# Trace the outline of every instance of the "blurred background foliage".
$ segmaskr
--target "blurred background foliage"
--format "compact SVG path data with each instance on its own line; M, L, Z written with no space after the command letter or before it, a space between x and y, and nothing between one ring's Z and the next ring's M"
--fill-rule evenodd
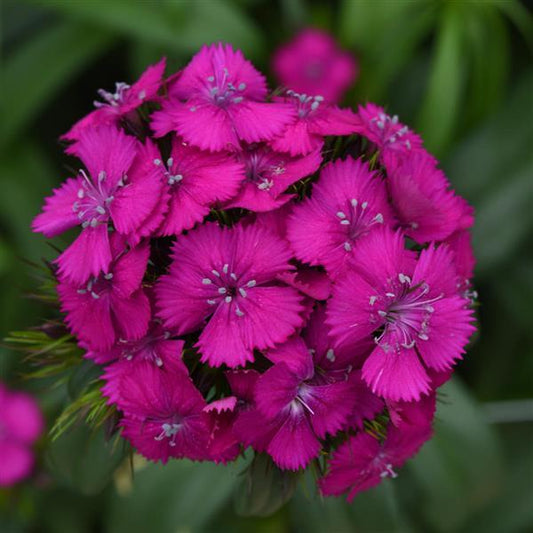
M150 63L165 55L173 72L203 43L225 40L240 48L266 73L271 52L300 28L310 24L328 30L360 59L360 78L345 100L349 106L370 100L383 105L421 133L427 145L439 158L455 188L475 206L478 215L473 237L477 258L476 287L480 295L479 334L457 372L459 377L447 385L440 396L435 438L402 471L400 477L358 497L351 506L339 499L318 500L306 482L300 483L291 502L267 517L290 489L291 480L269 474L241 500L234 498L234 487L245 482L241 465L225 467L174 461L165 467L148 465L134 458L134 481L119 445L79 425L39 453L40 465L33 479L11 491L0 492L0 531L141 533L146 532L246 531L269 532L452 532L515 533L533 531L533 150L533 25L529 3L516 0L343 0L331 1L291 0L62 0L2 1L2 49L0 245L1 334L37 324L50 311L23 295L35 288L34 270L23 261L37 261L55 254L42 238L31 233L28 225L52 187L69 175L57 138L90 109L98 88L112 88L115 81L131 81ZM51 421L66 401L81 393L75 382L52 387L46 380L35 384L22 379L27 366L20 355L1 347L0 379L35 392Z

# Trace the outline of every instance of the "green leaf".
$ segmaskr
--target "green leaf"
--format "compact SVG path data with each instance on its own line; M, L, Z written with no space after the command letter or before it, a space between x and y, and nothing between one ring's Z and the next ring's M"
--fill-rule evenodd
M231 2L226 1L210 2L184 2L180 0L162 0L156 4L126 0L110 0L103 4L99 2L70 2L42 0L33 0L38 4L61 12L66 15L101 25L108 29L136 39L143 40L181 54L195 53L201 45L222 40L230 42L248 54L253 56L259 53L263 45L260 32L242 11Z
M430 31L439 12L437 3L424 0L415 0L408 2L392 2L385 0L370 2L344 0L341 5L339 20L341 41L352 49L360 61L360 77L357 82L356 93L358 100L382 100L392 85L395 78L406 64L411 60L415 49Z
M408 467L414 478L422 488L417 506L422 514L435 531L454 532L468 519L471 514L491 500L499 490L503 475L503 467L500 447L494 431L485 420L483 412L458 380L452 380L440 389L435 428L435 434L432 440L426 443L416 458L410 462Z
M3 68L2 129L1 147L17 137L20 132L35 116L53 95L92 59L104 50L112 41L111 35L95 28L70 22L60 24L48 29L43 30L23 45L5 62Z
M378 487L359 493L351 504L347 503L344 497L327 497L321 499L317 497L305 497L302 491L298 491L289 506L290 515L294 530L320 533L330 531L337 533L350 533L354 531L369 532L390 532L401 533L413 531L398 505L395 493L395 483L385 479Z
M432 69L426 94L419 113L417 128L421 133L425 143L429 150L438 156L446 150L454 134L461 111L465 80L465 64L462 11L464 5L450 1L446 6L440 21L440 26L437 34Z
M244 473L240 484L236 492L235 505L237 513L243 516L268 516L283 506L293 495L300 475L296 472L280 470L266 454L257 454Z
M215 465L211 463L194 463L183 460L174 460L165 465L157 464L150 464L135 472L133 486L130 493L115 496L110 503L110 514L107 521L109 533L143 533L150 531L161 533L174 533L178 531L202 531L204 526L214 514L229 504L230 496L238 478L235 465Z
M533 199L533 157L530 153L530 159L523 164L519 169L506 175L507 181L491 194L480 202L477 208L476 223L472 231L474 249L478 264L478 271L482 274L498 267L505 260L512 257L515 249L530 236L533 228L533 212L531 208Z
M106 440L103 430L91 431L85 424L79 424L49 444L46 455L46 462L51 472L59 482L73 489L85 494L95 494L102 490L110 481L113 473L125 456L125 447L123 441Z
M102 373L102 368L89 360L84 360L71 371L67 384L67 391L71 400L75 400L77 398L86 390L88 385L92 383L98 379Z

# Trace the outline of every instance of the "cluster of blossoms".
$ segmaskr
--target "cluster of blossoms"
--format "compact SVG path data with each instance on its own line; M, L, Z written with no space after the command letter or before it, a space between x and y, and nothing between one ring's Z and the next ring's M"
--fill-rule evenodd
M0 381L0 488L10 486L26 478L31 474L34 464L33 444L40 436L44 427L44 421L38 406L31 396L22 392L8 390Z
M473 332L470 287L473 264L468 231L473 219L470 207L454 193L434 158L424 150L420 137L374 104L362 105L357 112L337 107L334 93L308 94L288 88L274 95L267 92L265 77L239 52L224 43L203 47L179 73L164 78L165 60L149 68L133 86L118 83L114 94L99 91L103 101L63 137L70 142L66 151L80 160L82 169L56 189L34 221L33 228L50 238L79 225L78 237L55 261L59 297L66 324L92 361L102 366L103 392L120 413L121 435L149 460L185 458L226 463L237 459L247 447L270 456L279 469L300 470L317 460L324 474L318 481L322 494L358 493L394 473L431 436L437 387L447 380Z

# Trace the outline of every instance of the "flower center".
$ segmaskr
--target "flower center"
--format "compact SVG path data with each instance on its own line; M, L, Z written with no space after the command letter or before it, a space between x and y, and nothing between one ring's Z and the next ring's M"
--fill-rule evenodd
M169 446L174 447L176 446L175 440L178 433L183 426L183 423L178 423L172 422L174 423L165 423L161 424L161 430L162 430L160 434L154 437L154 440L161 441L166 438L170 439Z
M169 186L173 186L182 181L184 177L181 173L174 174L175 170L173 171L172 169L174 165L174 159L171 157L166 160L166 165L159 159L154 159L153 162L156 166L160 167L166 179Z
M431 317L435 310L432 304L442 298L443 294L430 298L426 298L430 291L429 285L425 282L412 286L409 276L399 273L399 284L393 284L391 291L385 294L384 308L377 311L377 316L372 321L380 321L383 325L383 332L374 340L386 351L392 348L398 352L401 348L412 349L418 341L427 341L429 337L429 329ZM380 297L371 295L369 303L372 307Z
M243 101L244 98L243 93L247 87L246 83L242 82L236 85L229 81L229 73L226 67L215 69L215 74L207 77L206 80L204 95L209 102L221 108L226 108L232 104L237 104Z
M107 107L117 107L123 103L126 91L130 89L130 85L122 82L117 82L115 85L115 93L111 93L100 88L97 92L100 97L104 100L104 102L94 101L94 105L96 108ZM139 98L141 98L142 95L140 93Z
M298 117L301 119L305 118L314 113L319 107L321 103L325 99L320 95L312 96L298 93L292 90L287 90L286 95L291 98L292 98L293 102L297 109Z
M238 301L248 296L248 290L256 286L257 282L254 279L246 281L230 270L229 264L224 264L220 270L212 269L208 276L202 279L202 285L209 288L211 293L209 298L206 300L209 305L216 306L223 303L228 304L235 303L235 314L240 317L245 313L239 308Z
M109 218L109 207L114 198L106 181L107 177L105 171L100 171L97 180L97 184L82 170L79 171L83 179L81 188L78 190L77 199L72 205L72 209L77 215L83 228L90 226L95 227L100 223L105 223ZM123 183L124 177L121 183Z
M377 117L372 118L370 122L374 126L373 129L374 133L380 138L383 144L394 144L398 141L402 142L401 139L405 134L409 133L409 128L406 126L401 127L398 122L398 116L396 115L391 117L384 113L380 113ZM407 139L403 143L409 150L411 147L410 141Z
M355 241L364 234L368 232L371 227L375 224L382 224L384 220L381 213L374 214L374 212L368 209L368 201L361 202L357 199L351 199L347 209L338 211L336 215L339 220L340 225L345 228L346 239L344 243L344 248L346 252L350 252Z
M92 298L96 300L100 298L103 294L109 292L112 286L113 273L102 273L95 277L90 278L85 287L77 290L77 294L90 294Z
M269 153L263 153L259 151L251 152L245 159L246 175L247 180L255 184L259 190L266 191L270 190L274 185L274 177L281 175L285 172L285 165L283 161L274 161L272 157L269 157Z

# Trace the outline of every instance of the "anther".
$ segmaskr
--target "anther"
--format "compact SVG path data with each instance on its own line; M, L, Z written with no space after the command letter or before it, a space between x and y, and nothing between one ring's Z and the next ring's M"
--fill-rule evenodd
M250 288L251 288L255 286L257 282L255 281L257 280L251 280L245 285Z
M221 287L218 289L218 293L221 294L225 294L227 293L227 289L225 287Z
M226 296L225 298L225 302L229 304L230 302L231 304L232 298L231 296L230 296Z
M247 293L244 288L240 287L239 290L239 292L244 299L247 295Z
M211 284L213 282L208 278L203 278L202 280L202 284L207 285Z

